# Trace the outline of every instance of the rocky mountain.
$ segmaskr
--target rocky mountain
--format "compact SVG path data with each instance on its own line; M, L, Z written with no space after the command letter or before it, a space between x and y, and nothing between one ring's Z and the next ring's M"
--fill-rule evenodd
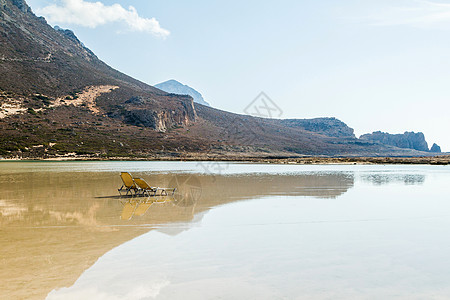
M93 103L102 94L108 94L108 101L96 102L98 113L106 114L120 120L133 124L133 115L139 116L142 109L151 111L146 117L145 123L150 127L159 131L176 126L185 126L195 121L195 116L192 98L185 96L177 96L169 94L138 81L111 68L100 60L88 49L81 43L72 31L59 28L54 29L47 24L44 18L35 16L24 0L0 0L0 74L0 91L10 94L5 96L3 106L10 107L9 111L33 109L46 111L50 108L55 109L61 106L78 106L74 98L85 98ZM138 106L125 102L133 97L141 97L146 100L141 102ZM98 92L92 93L89 88L94 88Z
M170 93L181 95L187 95L191 96L194 100L194 102L204 105L209 106L211 105L205 101L203 97L199 92L194 89L175 80L169 80L155 85L155 87L164 91Z
M0 156L7 157L35 158L80 156L97 157L119 157L168 158L179 157L204 158L285 157L309 155L346 156L406 156L423 155L427 153L409 149L402 149L369 140L356 139L351 128L340 121L332 118L305 120L274 120L230 113L194 103L192 96L168 93L134 79L108 66L81 43L72 31L49 26L44 18L35 16L24 0L0 0Z
M399 148L412 149L426 152L430 151L428 147L428 143L426 142L424 134L421 132L416 133L414 132L406 132L402 134L391 134L379 131L370 134L366 134L359 137L364 140L368 140L381 143L381 144L394 146ZM435 150L440 146L438 146L435 144L432 146L434 147L432 152L439 152Z

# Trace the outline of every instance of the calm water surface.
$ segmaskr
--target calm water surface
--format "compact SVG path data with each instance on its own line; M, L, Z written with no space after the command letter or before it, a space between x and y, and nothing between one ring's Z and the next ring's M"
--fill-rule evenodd
M450 168L441 166L347 166L325 165L312 166L173 162L1 162L0 170L0 299L450 299ZM129 171L136 177L145 178L152 186L179 187L174 197L119 197L117 188L121 186L119 171Z

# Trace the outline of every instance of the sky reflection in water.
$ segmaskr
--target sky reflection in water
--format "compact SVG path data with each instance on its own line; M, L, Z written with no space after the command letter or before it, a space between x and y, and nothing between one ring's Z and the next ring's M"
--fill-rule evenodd
M224 174L207 174L196 163L143 163L139 162L97 163L1 163L0 185L5 195L0 199L1 229L0 251L3 266L0 277L5 286L0 295L41 299L217 299L256 299L395 298L417 299L450 296L450 258L449 223L450 207L448 203L450 171L449 167L409 166L281 166L245 164L230 164ZM118 172L123 170L133 171L133 175L145 178L151 185L168 186L176 176L179 182L194 183L180 187L180 194L174 199L118 198L116 192L121 183ZM188 193L191 186L201 189L201 194ZM132 214L125 212L127 205L135 206Z

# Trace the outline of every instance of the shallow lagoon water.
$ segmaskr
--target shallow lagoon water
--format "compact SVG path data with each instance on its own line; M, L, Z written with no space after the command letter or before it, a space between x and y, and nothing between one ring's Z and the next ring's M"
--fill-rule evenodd
M297 299L450 299L450 167L438 166L275 165L180 162L9 162L0 164L0 258L0 299ZM129 171L156 186L178 185L179 191L174 197L142 198L118 197L117 189L121 184L119 171Z

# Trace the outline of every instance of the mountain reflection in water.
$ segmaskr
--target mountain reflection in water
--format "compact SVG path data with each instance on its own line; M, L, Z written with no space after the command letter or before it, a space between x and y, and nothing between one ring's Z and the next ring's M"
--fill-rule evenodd
M0 173L0 188L3 194L0 201L0 255L3 267L0 272L0 281L4 287L0 290L0 298L12 298L43 299L50 291L58 288L71 286L80 275L105 253L123 243L156 228L161 224L173 222L189 222L195 215L206 211L212 207L236 201L274 195L289 195L334 198L346 192L354 183L353 174L345 172L286 175L254 174L218 176L195 174L159 174L150 176L146 174L132 174L145 178L154 186L168 186L176 177L176 182L185 182L193 175L200 193L192 193L188 190L193 186L180 184L175 199L151 199L145 202L146 198L138 198L130 199L117 197L117 189L121 183L118 173L100 172L60 172L54 173L50 171L42 172ZM163 226L160 230L166 233L175 233ZM133 213L126 211L130 205Z
M372 183L376 185L383 185L393 183L403 183L406 185L416 185L425 183L426 176L422 174L403 174L375 173L372 174L366 174L361 176L362 180Z

